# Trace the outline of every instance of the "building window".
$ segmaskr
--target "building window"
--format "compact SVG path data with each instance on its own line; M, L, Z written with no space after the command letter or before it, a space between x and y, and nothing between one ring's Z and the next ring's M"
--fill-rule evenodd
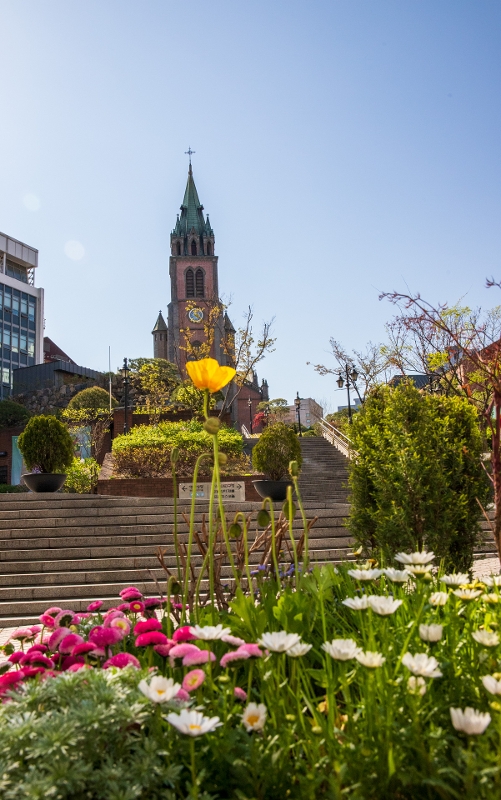
M29 320L35 320L35 300L30 299L29 302L29 309L28 314Z
M196 269L195 279L196 297L202 298L205 296L204 277L204 273L202 269Z
M188 269L186 273L186 297L191 298L195 297L195 286L194 273L192 269Z
M17 332L12 332L12 351L16 353L19 351L19 333Z
M20 339L20 347L21 351L26 352L27 352L27 336L26 332L21 332Z
M23 294L21 298L21 313L25 315L29 314L28 313L28 297L23 292Z
M5 293L4 304L5 308L10 310L10 309L12 305L12 300L11 291L10 287L5 287Z
M177 256L180 256L181 254L181 247L180 242L177 242L176 248Z
M191 255L197 256L197 245L195 240L192 240L191 245Z
M28 337L28 353L30 356L34 356L35 344L35 335L29 332Z
M2 370L2 382L5 386L6 385L10 386L10 369L7 367L3 367Z
M7 260L6 274L24 283L28 283L28 274L26 268L11 261Z
M10 349L11 335L10 328L4 327L3 334L3 343L4 347L9 347Z
M208 241L207 246L207 255L211 255L212 254L211 250L212 250L210 241L209 243Z

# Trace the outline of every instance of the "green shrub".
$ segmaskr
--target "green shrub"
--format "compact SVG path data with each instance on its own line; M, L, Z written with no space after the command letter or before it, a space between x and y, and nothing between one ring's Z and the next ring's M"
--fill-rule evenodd
M179 459L175 468L179 475L191 475L196 459L203 453L212 453L213 439L203 428L202 423L195 421L190 422L163 422L156 426L135 426L128 434L114 438L112 450L114 459L114 473L129 477L159 477L171 474L170 454L175 446L179 449ZM221 426L218 437L220 451L228 456L228 462L225 466L226 474L248 470L248 465L243 455L243 438L236 430ZM210 459L202 461L200 475L210 474Z
M109 394L105 389L98 387L89 387L78 392L68 403L68 408L76 411L81 410L85 410L98 411L103 409L108 411L110 403ZM112 407L116 407L118 403L112 396Z
M93 458L88 458L84 459L74 458L73 462L67 471L67 477L63 488L64 492L89 494L94 492L96 488L100 469L98 462Z
M18 485L0 484L0 493L11 493L28 492L29 490L27 486L23 485Z
M0 401L0 428L19 427L25 425L31 416L28 410L20 404L8 399Z
M278 422L266 428L260 437L252 452L252 462L255 469L266 474L272 480L281 480L287 473L290 461L295 460L301 468L302 460L300 442L293 430L282 422Z
M73 441L65 425L53 416L40 415L31 418L24 431L18 438L18 447L29 470L38 469L44 473L62 473L72 464L74 456L74 448Z
M422 394L411 384L403 383L395 388L379 386L367 399L362 410L358 412L351 427L353 446L358 455L351 464L350 475L351 501L350 528L355 538L367 554L381 549L388 555L411 548L430 548L450 566L465 570L471 566L474 546L478 535L480 511L477 499L483 504L487 502L489 490L481 463L482 437L475 410L462 398Z

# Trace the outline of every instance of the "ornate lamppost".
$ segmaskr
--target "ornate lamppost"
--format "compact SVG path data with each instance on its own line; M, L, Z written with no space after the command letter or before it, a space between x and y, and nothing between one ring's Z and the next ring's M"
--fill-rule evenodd
M348 410L349 424L352 424L352 413L351 406L350 389L353 388L357 389L356 384L358 377L358 373L354 365L351 365L349 372L348 364L345 364L345 379L340 371L337 384L340 389L343 388L346 379L346 383L348 402Z
M253 433L253 429L252 408L252 401L250 396L249 395L248 402L249 414L250 430L251 436Z
M123 430L124 434L128 433L128 393L129 381L130 367L129 369L127 358L124 358L123 366L120 370L120 373L123 379L124 391L124 423Z
M301 397L300 399L299 394L297 391L297 395L294 401L296 408L296 413L298 422L298 426L299 436L302 437L301 424L300 413Z

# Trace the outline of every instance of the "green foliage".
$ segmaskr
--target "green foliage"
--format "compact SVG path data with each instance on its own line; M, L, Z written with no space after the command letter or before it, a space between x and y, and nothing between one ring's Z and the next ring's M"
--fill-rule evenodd
M76 411L93 411L108 410L110 405L109 394L105 389L98 387L89 387L77 393L68 403L68 409ZM112 407L116 407L118 403L112 396Z
M53 416L40 415L31 418L24 431L18 438L18 447L23 456L28 469L32 470L37 468L43 473L62 473L72 464L74 456L74 448L73 441L65 425Z
M283 398L277 398L266 401L261 401L257 407L257 412L264 412L266 421L270 425L282 421L289 413L289 406L287 400Z
M0 401L0 428L19 427L25 425L31 416L28 410L24 406L6 398L5 400Z
M302 460L300 442L293 430L281 421L267 427L260 437L252 452L252 462L255 469L265 474L272 480L279 480L286 476L290 461L295 460L301 468Z
M178 448L179 456L176 468L178 475L190 475L196 460L203 453L211 454L213 447L213 437L205 431L201 422L194 420L188 422L162 422L155 426L134 426L129 433L115 438L113 442L114 472L129 477L157 477L171 474L171 453L174 447ZM236 469L238 474L249 467L243 458L243 438L236 430L221 425L218 436L220 451L229 457L224 472L229 473ZM209 474L211 461L207 459L202 462L201 474Z
M63 489L65 492L85 494L89 494L94 492L96 487L100 469L98 462L93 458L88 458L84 459L74 458L73 462L67 471L67 477Z
M18 485L0 484L0 493L15 493L26 492L30 490L24 485Z
M404 382L395 388L384 386L377 388L367 399L362 410L355 417L350 433L357 456L351 464L350 477L351 499L350 528L356 539L368 554L381 549L388 555L411 548L429 547L449 565L465 570L471 566L474 546L479 530L479 501L485 505L489 490L481 463L482 437L475 409L461 398L422 394L410 383Z
M196 388L190 379L181 383L174 391L172 395L172 399L175 404L180 407L191 411L202 418L203 415L205 392ZM222 398L222 392L218 392L209 396L209 408L212 409L215 407L217 401Z

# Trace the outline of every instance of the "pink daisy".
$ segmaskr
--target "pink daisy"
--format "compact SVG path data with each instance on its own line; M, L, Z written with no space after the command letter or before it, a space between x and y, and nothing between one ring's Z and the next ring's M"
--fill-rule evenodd
M50 615L45 613L39 616L39 620L45 627L50 628L54 628L55 626L55 622L54 618Z
M90 612L94 612L99 610L103 605L103 601L101 600L97 600L92 602L87 606L87 611Z
M104 670L110 667L124 668L128 666L133 666L136 668L140 668L140 663L136 657L131 654L127 653L119 653L104 662L103 666Z
M124 589L119 593L122 600L126 602L130 602L136 600L140 600L143 596L141 592L135 587L131 586Z
M162 631L162 625L159 620L155 618L152 618L145 621L141 621L136 624L134 628L134 634L137 636L141 634L146 633L150 631Z
M57 649L60 643L66 636L71 634L71 632L68 628L62 627L56 629L50 637L48 642L49 650L54 651Z
M196 690L201 686L204 681L206 677L205 672L200 669L194 669L187 673L184 678L182 684L182 688L189 693Z
M241 701L244 702L247 700L247 693L241 688L237 686L234 689L234 695L236 699Z
M70 633L63 638L60 643L58 648L60 653L66 655L71 655L75 646L84 642L83 637L79 635L74 633Z
M155 645L153 649L158 654L163 657L167 657L169 654L174 644L173 640L168 639L166 644Z
M136 638L135 645L137 647L142 647L152 645L164 645L168 643L167 636L159 631L150 631L145 633L141 634Z
M173 640L176 642L185 642L193 640L197 637L191 632L190 626L184 626L177 629L173 634Z
M220 665L223 669L230 663L232 662L250 658L250 654L242 649L239 648L238 650L234 651L224 654L220 660Z
M192 666L204 664L209 661L214 662L216 659L215 655L211 652L207 650L201 650L197 653L192 653L188 654L184 657L182 662L183 666Z
M122 640L125 633L117 628L106 628L102 626L96 626L89 632L89 640L93 642L97 646L101 648L115 644Z

